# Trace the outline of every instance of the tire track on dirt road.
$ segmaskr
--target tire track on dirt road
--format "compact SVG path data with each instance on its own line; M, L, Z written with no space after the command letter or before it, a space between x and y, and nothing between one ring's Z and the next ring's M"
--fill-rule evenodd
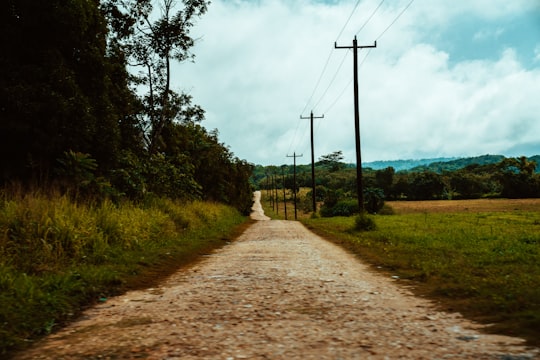
M375 273L344 250L314 235L299 223L290 221L260 221L253 223L236 241L213 253L192 267L179 271L157 287L140 291L133 291L91 308L77 321L40 342L33 348L18 355L16 359L241 359L478 359L521 360L538 358L538 349L526 348L520 339L480 333L482 326L463 319L460 315L437 311L429 301L414 297L408 290L398 287L393 280Z

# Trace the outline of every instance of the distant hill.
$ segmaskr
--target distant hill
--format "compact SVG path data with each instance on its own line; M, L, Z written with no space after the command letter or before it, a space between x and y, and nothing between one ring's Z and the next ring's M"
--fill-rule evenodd
M506 157L502 155L481 155L483 156L460 158L440 158L413 160L379 161L363 163L363 166L375 170L383 169L391 166L397 171L412 171L416 172L427 171L431 171L439 173L446 171L453 171L458 170L472 164L482 165L495 164L503 160ZM536 156L529 157L528 160L536 161L537 165L536 173L540 173L540 155L534 155Z
M457 158L432 158L430 159L416 159L400 160L382 161L378 161L363 163L363 167L368 168L375 170L379 170L384 169L389 167L393 167L397 171L403 171L412 169L419 166L428 165L435 162L440 162L451 161Z
M437 173L441 173L445 171L453 171L461 169L465 167L473 164L478 165L484 165L495 164L501 162L505 157L501 155L484 155L476 157L460 158L448 161L439 161L431 163L427 165L423 165L412 168L411 171L417 172L429 170Z

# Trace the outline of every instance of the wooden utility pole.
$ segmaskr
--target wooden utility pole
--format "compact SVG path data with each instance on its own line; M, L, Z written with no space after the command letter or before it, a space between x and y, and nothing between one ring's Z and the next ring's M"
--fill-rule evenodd
M285 176L284 171L285 165L284 164L281 168L282 170L282 180L283 196L284 208L285 220L289 220L287 218L287 210L286 195L285 180Z
M272 209L277 213L275 214L279 214L279 200L277 196L277 188L276 175L274 174L272 174L272 199L274 199L273 206L272 204Z
M376 40L373 45L365 46L358 46L356 35L352 46L337 46L337 41L335 44L335 49L353 49L353 59L354 93L355 124L356 151L357 173L357 181L358 203L359 208L361 212L364 212L364 204L362 178L362 170L360 138L360 125L358 84L358 49L365 48L376 48Z
M313 119L315 118L320 119L324 118L324 115L323 115L319 117L314 117L313 112L312 110L310 116L311 117L306 117L300 116L300 119L310 119L311 129L311 166L312 188L312 208L314 213L318 212L317 211L316 200L316 188L315 190L316 185L315 178L314 155L314 140L313 123Z
M296 180L296 158L298 157L302 157L303 155L304 154L298 155L295 154L297 153L293 153L293 156L287 155L287 157L293 157L294 159L294 170L293 175L294 173L293 180L293 186L294 204L294 208L295 220L297 220L297 206L296 191L297 187Z
M269 196L270 194L269 174L267 172L266 175L266 194L268 198L269 204L271 207L272 205L272 197Z

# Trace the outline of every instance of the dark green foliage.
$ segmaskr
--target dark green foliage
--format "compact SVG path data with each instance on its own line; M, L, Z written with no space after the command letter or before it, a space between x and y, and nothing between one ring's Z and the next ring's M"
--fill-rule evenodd
M376 214L383 208L384 204L384 193L382 189L376 188L368 188L364 190L364 203L365 209L368 213L372 214Z
M350 216L359 213L358 202L355 200L350 199L348 200L339 200L334 206L329 206L325 203L320 211L322 217L343 216Z
M534 175L537 165L536 161L529 161L525 156L518 158L511 158L505 159L498 164L499 173L497 178L500 180L502 187L501 193L503 197L513 198L534 197L540 197L540 184L539 177Z
M429 200L438 198L442 194L444 187L443 183L440 176L434 172L424 171L425 172L417 173L413 174L409 186L409 197L414 200Z
M442 169L442 173L424 170L417 172L397 172L391 167L375 170L364 167L363 172L364 191L369 193L373 189L382 189L384 201L396 200L469 199L487 197L509 197L513 198L540 197L540 175L535 157L508 158L487 155L482 157L452 160L449 167L440 162L437 166ZM331 209L341 200L356 198L356 170L348 167L338 171L330 171L326 165L319 162L316 168L317 200L325 202L322 210L326 217L332 215ZM265 175L271 167L256 166L251 181L255 186L263 189L270 188ZM310 167L301 165L297 167L297 187L311 187ZM284 165L286 177L284 183L287 190L293 187L292 165ZM376 201L366 200L366 209L374 214L378 206ZM452 166L458 170L449 171L443 170ZM366 194L367 198L374 200L376 197ZM496 164L492 162L500 158L504 159Z
M319 157L318 165L324 166L326 168L331 172L335 172L340 170L346 167L346 164L341 161L344 159L342 152L343 151L336 151L330 154L326 155L325 155L320 158Z
M190 50L194 43L188 32L197 18L206 12L208 1L136 0L89 0L52 1L6 0L0 4L0 37L3 45L0 66L0 185L12 182L39 187L53 186L74 195L101 199L112 196L116 201L122 196L140 200L148 196L166 196L181 199L206 199L228 203L245 212L249 211L252 193L249 180L253 166L234 157L227 147L218 141L217 132L208 132L198 124L204 119L204 110L193 103L190 95L171 91L171 61L184 61L194 57ZM127 72L128 61L141 67L144 71L135 75ZM148 91L139 97L133 89L145 87Z
M361 213L355 217L355 225L354 229L358 231L372 231L377 229L377 228L376 224L372 218L365 213Z
M120 144L120 130L118 124L121 111L112 100L115 95L111 70L114 59L108 58L106 52L107 27L96 1L73 0L68 2L55 0L43 2L6 0L0 6L1 19L0 32L3 48L0 64L0 115L2 119L0 131L0 142L2 161L2 181L16 179L25 181L49 177L56 160L65 151L72 150L92 154L104 168L114 164L115 154Z

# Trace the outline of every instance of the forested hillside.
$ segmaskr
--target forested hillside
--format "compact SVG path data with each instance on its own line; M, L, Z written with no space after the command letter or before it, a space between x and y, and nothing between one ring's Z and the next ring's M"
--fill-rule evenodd
M136 0L82 0L60 1L5 0L0 3L0 37L3 47L0 59L0 185L15 183L34 187L53 187L87 196L140 199L150 194L189 200L202 199L224 202L247 212L251 203L250 177L253 165L235 157L228 147L219 141L217 131L208 131L200 124L204 119L204 110L194 103L189 95L175 91L179 84L172 84L171 63L192 60L194 56L191 51L194 41L189 31L207 10L208 1Z
M487 155L478 157L451 160L446 162L436 162L406 170L397 171L391 166L377 170L363 166L363 190L367 209L378 211L384 200L468 199L489 197L520 198L540 198L540 177L538 166L539 156L511 158ZM330 207L347 208L346 213L358 211L356 203L357 192L356 169L347 164L341 162L338 152L322 157L315 165L316 198L322 205L321 212ZM252 180L253 184L262 189L293 189L312 188L311 165L300 165L296 167L296 186L294 182L294 169L292 165L279 166L256 166ZM311 190L305 198L300 199L307 211L311 211ZM369 205L370 200L373 204Z

